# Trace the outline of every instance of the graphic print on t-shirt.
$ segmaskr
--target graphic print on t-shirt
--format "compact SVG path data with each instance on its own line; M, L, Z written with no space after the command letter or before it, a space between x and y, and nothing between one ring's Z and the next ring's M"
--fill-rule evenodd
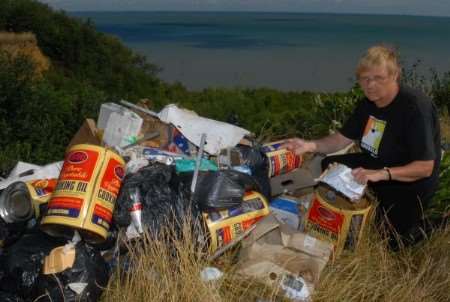
M380 120L372 116L369 116L367 123L365 127L361 142L361 147L365 149L370 152L373 156L377 157L380 145L386 125L386 121Z

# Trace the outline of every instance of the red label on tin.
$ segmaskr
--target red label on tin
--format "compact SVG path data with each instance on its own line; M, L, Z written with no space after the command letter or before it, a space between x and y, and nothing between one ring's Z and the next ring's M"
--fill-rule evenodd
M69 154L68 158L68 162L76 164L81 163L87 160L88 158L88 156L86 152L82 151L76 151Z
M115 196L118 194L121 184L124 172L123 164L115 159L111 158L108 163L100 184L100 188L104 190L109 192Z
M313 200L310 211L308 216L308 220L310 223L319 225L323 228L337 234L339 233L342 227L344 219L344 215L340 213L333 211L322 206L317 198Z
M67 153L66 159L62 168L59 179L60 181L65 180L76 180L89 182L90 181L98 159L99 155L98 151L86 150L82 151L78 150Z

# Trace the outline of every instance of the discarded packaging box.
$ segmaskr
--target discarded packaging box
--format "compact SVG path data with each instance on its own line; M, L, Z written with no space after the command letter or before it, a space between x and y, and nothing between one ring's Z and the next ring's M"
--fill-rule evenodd
M235 238L239 236L252 226L262 218L270 213L267 202L264 197L264 196L257 192L251 191L244 196L241 206L220 211L215 211L203 213L204 218L211 237L210 242L210 251L213 252L232 242Z
M141 128L141 132L145 134L146 133L156 132L160 135L154 139L148 140L141 143L142 146L155 147L163 149L167 148L170 142L171 133L174 127L161 121L157 118L153 116L147 115L149 114L144 114L136 110L135 112L140 115L143 120L143 123Z
M68 146L66 150L69 150L72 146L80 144L89 144L101 146L101 135L98 128L97 128L94 120L90 119L85 119L85 120L82 125L77 132L73 137Z
M329 242L322 241L303 233L293 230L279 221L271 214L266 217L259 222L254 230L242 242L242 248L239 257L239 261L237 265L237 272L244 275L261 279L265 283L271 286L279 287L284 290L286 295L289 292L296 292L298 300L307 301L312 293L319 280L320 274L328 261L332 252L333 246Z
M312 202L307 215L306 224L306 232L312 236L329 242L335 245L335 256L339 256L343 249L355 250L358 244L365 226L367 223L372 204L368 199L364 197L357 203L351 202L325 185L321 184L316 188Z
M284 193L293 192L297 190L305 188L314 186L316 183L310 171L306 169L300 168L292 171L286 174L285 174L270 178L271 192L272 196L276 196Z
M299 210L297 200L296 200L288 196L284 195L278 197L274 199L270 202L270 208L272 212L276 217L279 220L288 225L294 229L298 229L299 223Z
M107 145L113 147L123 147L135 142L140 132L143 120L139 115L125 107L115 103L103 103L101 106L97 125L99 129L104 130L102 140Z
M306 216L310 206L313 194L311 193L302 193L294 196L285 194L277 197L272 200L270 204L270 208L277 219L291 226L295 229L302 231L304 231L305 223Z

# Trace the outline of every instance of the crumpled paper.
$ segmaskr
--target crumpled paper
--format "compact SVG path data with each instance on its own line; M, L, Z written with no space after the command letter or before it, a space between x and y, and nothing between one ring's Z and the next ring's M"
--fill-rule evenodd
M327 184L344 195L354 202L360 200L364 193L364 191L367 186L366 184L361 184L357 182L351 173L352 169L342 164L335 163L330 165L319 178L318 181L322 182Z

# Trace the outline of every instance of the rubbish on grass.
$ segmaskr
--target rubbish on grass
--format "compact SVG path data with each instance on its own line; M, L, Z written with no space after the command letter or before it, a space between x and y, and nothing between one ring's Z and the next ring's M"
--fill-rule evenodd
M164 107L158 115L161 121L172 124L191 142L197 146L200 146L201 134L206 133L207 138L205 147L205 151L211 154L218 154L221 149L223 149L236 146L244 136L250 134L250 132L242 128L238 127L222 122L198 116L195 112L179 108L175 105L171 104Z
M216 281L222 278L223 274L218 268L214 267L206 267L200 272L200 276L203 282L207 282Z
M335 257L339 256L343 249L354 250L356 249L367 221L372 206L367 198L362 198L359 202L355 203L351 202L346 198L340 195L332 189L321 183L316 189L307 215L305 229L307 233L322 240L327 241L335 245Z
M270 178L270 184L272 196L277 196L281 194L292 193L300 189L311 187L317 184L313 177L311 172L308 169L301 167L285 174L284 174Z
M126 163L126 167L125 168L126 174L132 174L138 172L140 169L149 165L149 160L140 158L142 159L136 159L130 160Z
M6 223L22 222L27 221L33 217L39 217L40 213L40 205L48 202L52 193L56 187L57 179L43 179L41 180L37 180L25 182L15 182L11 184L4 190L0 193L0 216Z
M24 300L18 296L18 295L5 292L0 292L0 301L5 302L23 302Z
M197 204L190 199L189 183L184 181L175 171L175 167L157 163L153 163L148 166L141 169L136 173L128 175L124 179L120 193L117 200L117 204L114 213L114 220L119 227L128 227L131 222L131 216L129 210L133 205L133 200L129 197L128 190L131 188L139 188L142 196L142 222L144 230L148 230L152 234L161 234L161 230L165 229L166 226L170 226L175 235L181 235L183 224L189 222L194 226L199 225L201 221L201 214ZM198 233L201 230L194 230Z
M18 162L15 167L11 172L7 179L0 182L0 190L4 189L11 184L15 182L20 181L25 182L33 180L44 179L58 178L60 172L63 165L63 161L60 161L43 166L39 166L22 162Z
M72 267L75 261L75 246L72 244L66 244L66 245L54 248L49 255L45 257L44 262L43 269L42 273L46 275L51 274L55 274L63 271L68 268Z
M110 150L97 146L83 144L74 146L67 152L62 170L55 190L49 202L47 212L41 222L41 228L50 235L72 238L74 230L78 229L87 242L97 243L105 240L112 221L112 215L114 207L124 174L124 161L120 156Z
M367 185L365 184L358 183L355 179L352 174L352 169L342 164L334 163L329 166L321 175L318 180L321 182L325 183L340 192L354 202L358 202L361 198Z
M268 204L264 196L257 192L252 191L245 194L243 202L239 206L219 211L213 211L202 213L210 234L210 251L213 252L220 248L229 244L237 237L244 233L248 229L262 218L269 214Z
M195 160L187 159L177 159L179 160L175 160L176 171L179 172L193 172L195 169L196 162ZM217 166L213 161L203 158L202 157L201 162L199 169L201 171L218 171L218 167Z
M320 274L328 261L333 249L332 244L314 238L298 231L296 231L280 222L271 214L262 219L256 226L255 230L250 233L246 238L242 240L242 248L239 255L239 261L237 265L237 273L260 279L268 285L283 289L286 296L290 298L301 298L303 302L308 300L319 280Z
M304 231L305 223L307 212L310 206L313 195L313 193L304 194L294 196L290 195L282 195L277 197L272 200L270 204L270 208L277 219L286 224L300 231Z
M71 243L67 249L74 251L74 260L72 265L61 271L54 273L40 274L37 280L37 295L39 298L33 301L42 302L60 301L73 302L93 302L98 301L102 293L103 289L107 286L109 275L107 264L101 256L99 251L85 243L81 241L74 246ZM70 252L66 257L73 259Z
M232 149L237 151L240 165L248 166L250 168L252 177L258 184L259 188L259 192L263 194L269 200L271 196L271 190L270 181L268 176L269 170L269 163L268 159L262 149L257 143L253 146L239 145ZM235 165L233 165L233 169L237 170L236 169Z
M142 127L143 119L137 114L123 106L113 103L105 103L101 105L97 126L100 129L104 129L103 140L104 143L109 146L114 146L123 147L135 143Z
M303 160L302 156L294 154L293 152L281 147L284 141L277 141L265 144L264 144L262 149L265 153L269 160L269 169L268 176L272 177L287 173L297 168L299 168Z
M283 274L280 281L280 286L283 291L284 289L285 296L289 299L296 301L308 301L311 297L311 293L308 288L307 283L303 278L299 276L295 276L288 274Z
M157 132L153 132L149 133L143 134L145 135L141 137L137 137L136 141L122 147L118 147L115 149L118 149L120 154L122 154L124 151L125 150L133 147L138 145L143 142L149 140L151 140L159 136L159 133Z
M52 249L65 244L65 239L51 237L36 229L29 233L25 234L15 243L4 250L0 256L0 286L1 290L16 294L20 296L24 299L34 301L37 280L42 270L42 266L45 256L49 254Z
M96 126L95 121L91 119L85 119L82 125L77 132L73 137L70 142L66 149L68 150L75 145L82 144L87 144L96 145L100 146L102 142L101 137L102 133Z
M254 190L260 192L261 190L258 184L252 176L232 170L222 170L215 172L200 172L199 174L197 187L194 194L194 198L199 204L200 208L204 211L223 209L239 206L242 202L246 191Z
M299 225L299 206L297 200L290 198L287 196L281 196L274 199L270 202L270 209L276 218L280 221L296 230L298 229Z
M131 224L140 235L144 232L142 222L142 196L140 193L140 189L137 187L132 187L128 189L130 196L131 201L132 199L132 205L130 209L129 209L131 217Z

